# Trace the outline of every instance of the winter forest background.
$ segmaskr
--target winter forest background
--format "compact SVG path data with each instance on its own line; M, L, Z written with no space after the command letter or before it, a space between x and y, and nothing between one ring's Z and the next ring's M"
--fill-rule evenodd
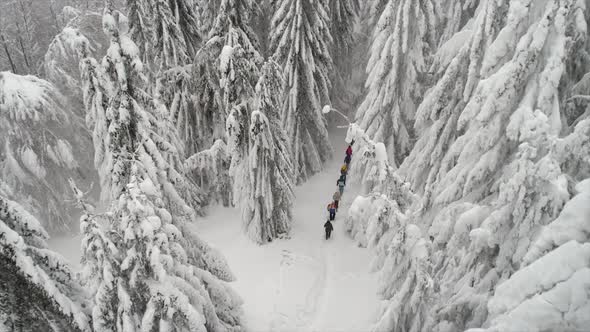
M240 279L242 266L233 259L231 248L205 241L235 225L247 240L235 250L260 255L297 242L316 249L324 259L314 270L322 271L324 280L336 264L351 264L347 250L367 256L348 277L355 279L366 270L374 282L355 291L375 295L376 311L362 331L590 331L590 82L589 1L581 0L0 0L0 326L7 331L230 331L255 330ZM355 141L341 220L334 228L343 233L333 244L301 235L323 232L325 205L336 188L324 188L323 176L337 172L345 144ZM79 270L47 244L50 237L77 239ZM301 317L321 316L321 302L311 299ZM310 188L320 188L317 201L305 203ZM223 221L214 216L218 210L239 212ZM322 330L321 325L300 323L295 330ZM350 287L324 289L316 284L318 297ZM290 325L275 325L268 330L294 330ZM354 307L356 298L346 298L341 305ZM344 124L338 110L352 121Z

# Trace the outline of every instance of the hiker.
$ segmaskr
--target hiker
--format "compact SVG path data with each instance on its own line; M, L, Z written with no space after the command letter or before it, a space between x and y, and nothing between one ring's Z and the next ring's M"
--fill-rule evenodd
M335 219L336 212L336 208L334 203L333 202L329 204L328 203L327 209L329 213L329 220L332 221Z
M326 240L328 240L330 237L331 233L333 229L333 227L330 221L331 220L327 220L325 224L324 223L325 233Z
M337 181L337 183L336 183L339 189L340 196L342 196L344 189L346 180L346 176L345 175L341 175L341 176Z
M336 191L333 195L334 204L337 212L339 205L339 201L341 197L341 195L339 191Z
M351 156L352 156L352 144L350 144L346 150L346 155Z
M347 174L348 169L347 164L345 164L341 167L340 171L341 173L341 177L342 175L344 176L348 175Z
M351 161L351 156L347 154L344 159L344 162L347 167L348 167Z

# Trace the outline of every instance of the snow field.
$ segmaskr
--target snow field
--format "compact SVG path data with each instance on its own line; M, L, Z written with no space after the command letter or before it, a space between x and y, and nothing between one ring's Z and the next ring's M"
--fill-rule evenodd
M336 183L345 148L342 144L337 144L335 160L329 162L324 171L314 176L304 184L296 188L296 200L294 208L294 221L290 239L281 239L260 247L248 239L241 229L239 210L220 207L212 208L208 217L200 221L197 227L203 240L222 251L238 280L231 285L243 297L247 328L251 331L359 331L369 331L376 318L379 302L377 295L377 276L369 272L371 254L369 250L357 247L344 231L344 223L350 204L356 196L352 186L346 188L337 214L331 239L325 241L323 225L327 217L326 205L330 202L332 194L337 190Z

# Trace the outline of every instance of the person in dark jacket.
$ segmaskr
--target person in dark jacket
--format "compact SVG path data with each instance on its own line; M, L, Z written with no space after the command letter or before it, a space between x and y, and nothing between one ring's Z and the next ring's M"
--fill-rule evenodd
M350 155L346 155L344 159L344 162L347 167L348 167L351 161L351 157Z
M335 203L331 202L333 203L328 204L327 209L329 213L329 220L332 221L335 219L336 211Z
M331 220L327 220L325 224L324 223L325 233L325 237L327 241L330 238L333 227L330 221Z
M339 189L340 195L342 196L344 189L346 181L346 177L345 175L341 175L339 179L337 181L337 183L336 183Z

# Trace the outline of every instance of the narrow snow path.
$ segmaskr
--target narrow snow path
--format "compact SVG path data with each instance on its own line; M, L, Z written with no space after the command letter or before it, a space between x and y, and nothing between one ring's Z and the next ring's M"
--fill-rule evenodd
M327 217L326 207L337 188L336 183L345 149L343 133L335 137L335 157L323 171L296 188L296 200L294 208L294 224L290 239L278 240L263 246L255 245L243 235L238 210L219 207L212 208L208 217L200 221L198 227L201 237L210 244L222 250L238 280L231 284L244 299L244 307L248 328L252 331L334 331L369 331L379 304L376 288L376 276L368 272L371 256L367 249L357 247L344 231L343 224L350 204L356 193L350 188L346 188L335 222L331 240L325 241L323 225Z

